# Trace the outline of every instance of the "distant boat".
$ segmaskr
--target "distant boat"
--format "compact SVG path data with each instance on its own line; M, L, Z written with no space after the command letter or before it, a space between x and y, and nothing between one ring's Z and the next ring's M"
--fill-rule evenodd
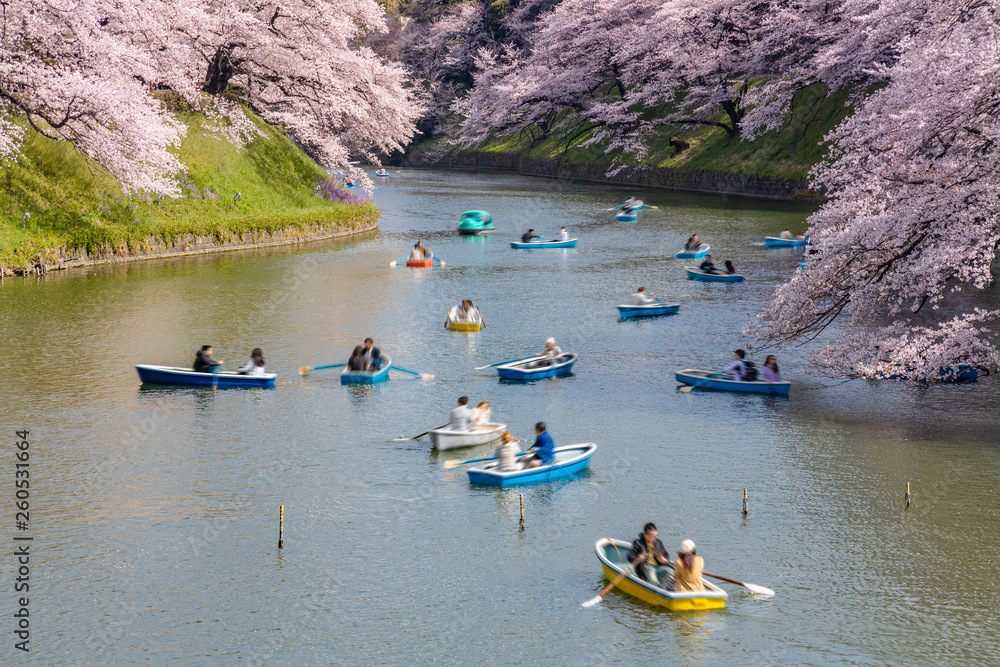
M515 249L541 249L564 248L574 248L579 240L575 238L564 241L560 241L554 240L550 241L524 242L511 242L511 247Z
M675 372L675 380L680 383L701 389L741 392L788 395L791 383L786 381L778 382L769 382L760 380L750 381L736 381L725 376L709 377L718 373L713 371L693 369L683 369Z
M642 201L637 200L636 205L627 210L626 211L623 207L616 216L617 221L625 222L636 221L637 219L637 211L643 208L644 205Z
M621 573L626 573L624 578L616 585L617 589L644 602L674 611L724 609L728 594L702 577L703 591L680 592L668 591L637 576L630 566L628 559L632 544L622 540L603 538L595 543L595 551L607 580L615 580Z
M452 430L448 427L431 430L429 434L433 447L440 451L487 444L496 441L507 428L505 424L492 423L471 431L460 431Z
M683 249L672 256L676 259L698 259L703 257L708 254L710 247L707 243L702 243L697 249L690 251Z
M578 355L571 352L553 360L550 366L530 367L540 361L536 358L531 358L527 360L504 364L496 367L499 377L514 380L527 381L567 375L570 373Z
M657 303L642 305L618 305L617 308L621 319L651 317L668 314L673 314L678 312L680 304L661 303Z
M195 372L191 368L171 367L155 365L140 364L135 366L142 384L160 384L198 386L216 386L222 388L236 388L273 387L277 375L272 373L257 375L245 375L232 371L221 371L217 373Z
M481 330L482 326L480 321L475 322L462 320L455 320L449 319L447 322L447 329L451 331L462 332L477 332Z
M723 282L736 283L744 281L744 276L738 274L720 273L710 273L694 267L685 267L688 279L702 281Z
M368 371L353 371L349 370L345 367L340 376L341 384L377 384L389 380L389 374L391 363L391 358L384 355L379 358L380 367L376 369Z
M596 443L585 443L554 448L555 461L551 464L530 469L505 472L496 471L497 462L478 467L467 470L470 483L503 487L529 483L572 480L574 474L587 468L591 458L597 448Z
M803 239L793 238L789 239L777 237L765 237L764 243L766 247L802 247L806 245L807 240Z
M471 210L463 213L458 229L460 235L465 236L483 236L495 233L495 227L489 212L483 211Z

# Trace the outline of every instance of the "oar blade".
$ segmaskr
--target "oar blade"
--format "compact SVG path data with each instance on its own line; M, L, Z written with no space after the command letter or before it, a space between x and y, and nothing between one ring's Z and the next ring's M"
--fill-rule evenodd
M300 376L303 376L310 372L314 368L306 366L302 366L304 367L300 367L299 372Z
M443 466L447 469L454 468L462 464L462 461L454 460L446 460Z
M589 608L598 605L602 601L603 597L599 595L582 603L581 602L581 606L585 608Z
M754 584L748 583L743 583L743 586L748 590L756 594L769 597L775 595L775 591L769 588L762 586Z
M681 387L680 388L680 392L683 393L691 393L693 387L689 385L685 385Z

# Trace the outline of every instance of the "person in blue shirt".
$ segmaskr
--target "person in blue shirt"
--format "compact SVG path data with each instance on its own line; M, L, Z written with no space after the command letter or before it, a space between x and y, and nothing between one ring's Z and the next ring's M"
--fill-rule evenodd
M555 446L552 438L547 432L545 422L537 422L535 428L536 440L526 453L532 456L526 457L523 465L523 469L535 468L544 465L548 465L554 462L554 452Z

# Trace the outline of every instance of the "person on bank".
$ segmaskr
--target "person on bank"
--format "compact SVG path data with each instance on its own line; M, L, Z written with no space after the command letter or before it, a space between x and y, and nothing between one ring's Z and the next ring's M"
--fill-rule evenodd
M674 570L673 574L674 582L672 590L676 592L696 592L705 590L702 580L704 565L704 559L696 554L696 545L691 539L685 539L679 547L677 561L674 565Z
M366 367L364 351L364 347L358 344L354 349L348 361L347 368L350 371L360 372L366 370Z
M660 586L659 570L661 566L669 564L668 554L658 536L658 532L654 523L650 522L645 525L642 532L637 539L633 541L628 557L629 562L633 563L638 559L642 559L635 567L637 575L656 586Z
M210 345L203 345L201 349L196 353L196 358L193 365L194 372L209 373L213 373L218 372L223 364L223 361L214 359L212 355L213 353L213 347Z
M238 369L238 373L244 375L261 375L265 374L265 362L261 348L254 348L248 361Z
M522 243L530 243L534 239L542 239L539 235L534 234L534 229L529 229L526 233L522 235Z
M524 469L536 468L540 466L553 464L554 460L554 452L555 446L552 437L548 434L545 422L538 422L535 426L535 430L536 440L526 453L532 455L525 457L522 465Z
M451 410L449 417L449 430L467 432L473 430L473 425L476 415L475 411L468 407L468 396L463 396L458 399L457 407Z
M373 340L370 338L365 338L363 345L363 354L365 366L364 370L372 370L381 368L381 357L380 350L374 346Z
M699 266L700 270L706 273L714 274L718 272L715 266L711 255L706 255L705 259L702 262Z
M657 302L656 298L647 295L645 287L639 287L637 291L632 298L632 305L641 306L652 304Z
M768 382L782 382L781 375L774 355L767 355L764 366L761 369L761 380Z

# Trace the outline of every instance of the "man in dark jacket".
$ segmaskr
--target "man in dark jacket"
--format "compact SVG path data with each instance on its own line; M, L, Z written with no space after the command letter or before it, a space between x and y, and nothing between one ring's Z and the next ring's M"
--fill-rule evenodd
M668 555L662 543L657 537L658 533L656 526L650 522L645 525L643 531L633 543L628 558L629 562L634 562L641 557L641 561L636 567L637 574L654 585L660 586L657 570L659 565L666 565L669 561Z
M197 352L196 359L193 366L193 371L198 372L210 373L217 372L213 369L222 365L222 362L212 358L213 348L211 345L203 345L200 351Z
M365 338L363 346L363 351L366 370L375 370L381 368L380 351L378 348L374 347L374 341L370 338Z

